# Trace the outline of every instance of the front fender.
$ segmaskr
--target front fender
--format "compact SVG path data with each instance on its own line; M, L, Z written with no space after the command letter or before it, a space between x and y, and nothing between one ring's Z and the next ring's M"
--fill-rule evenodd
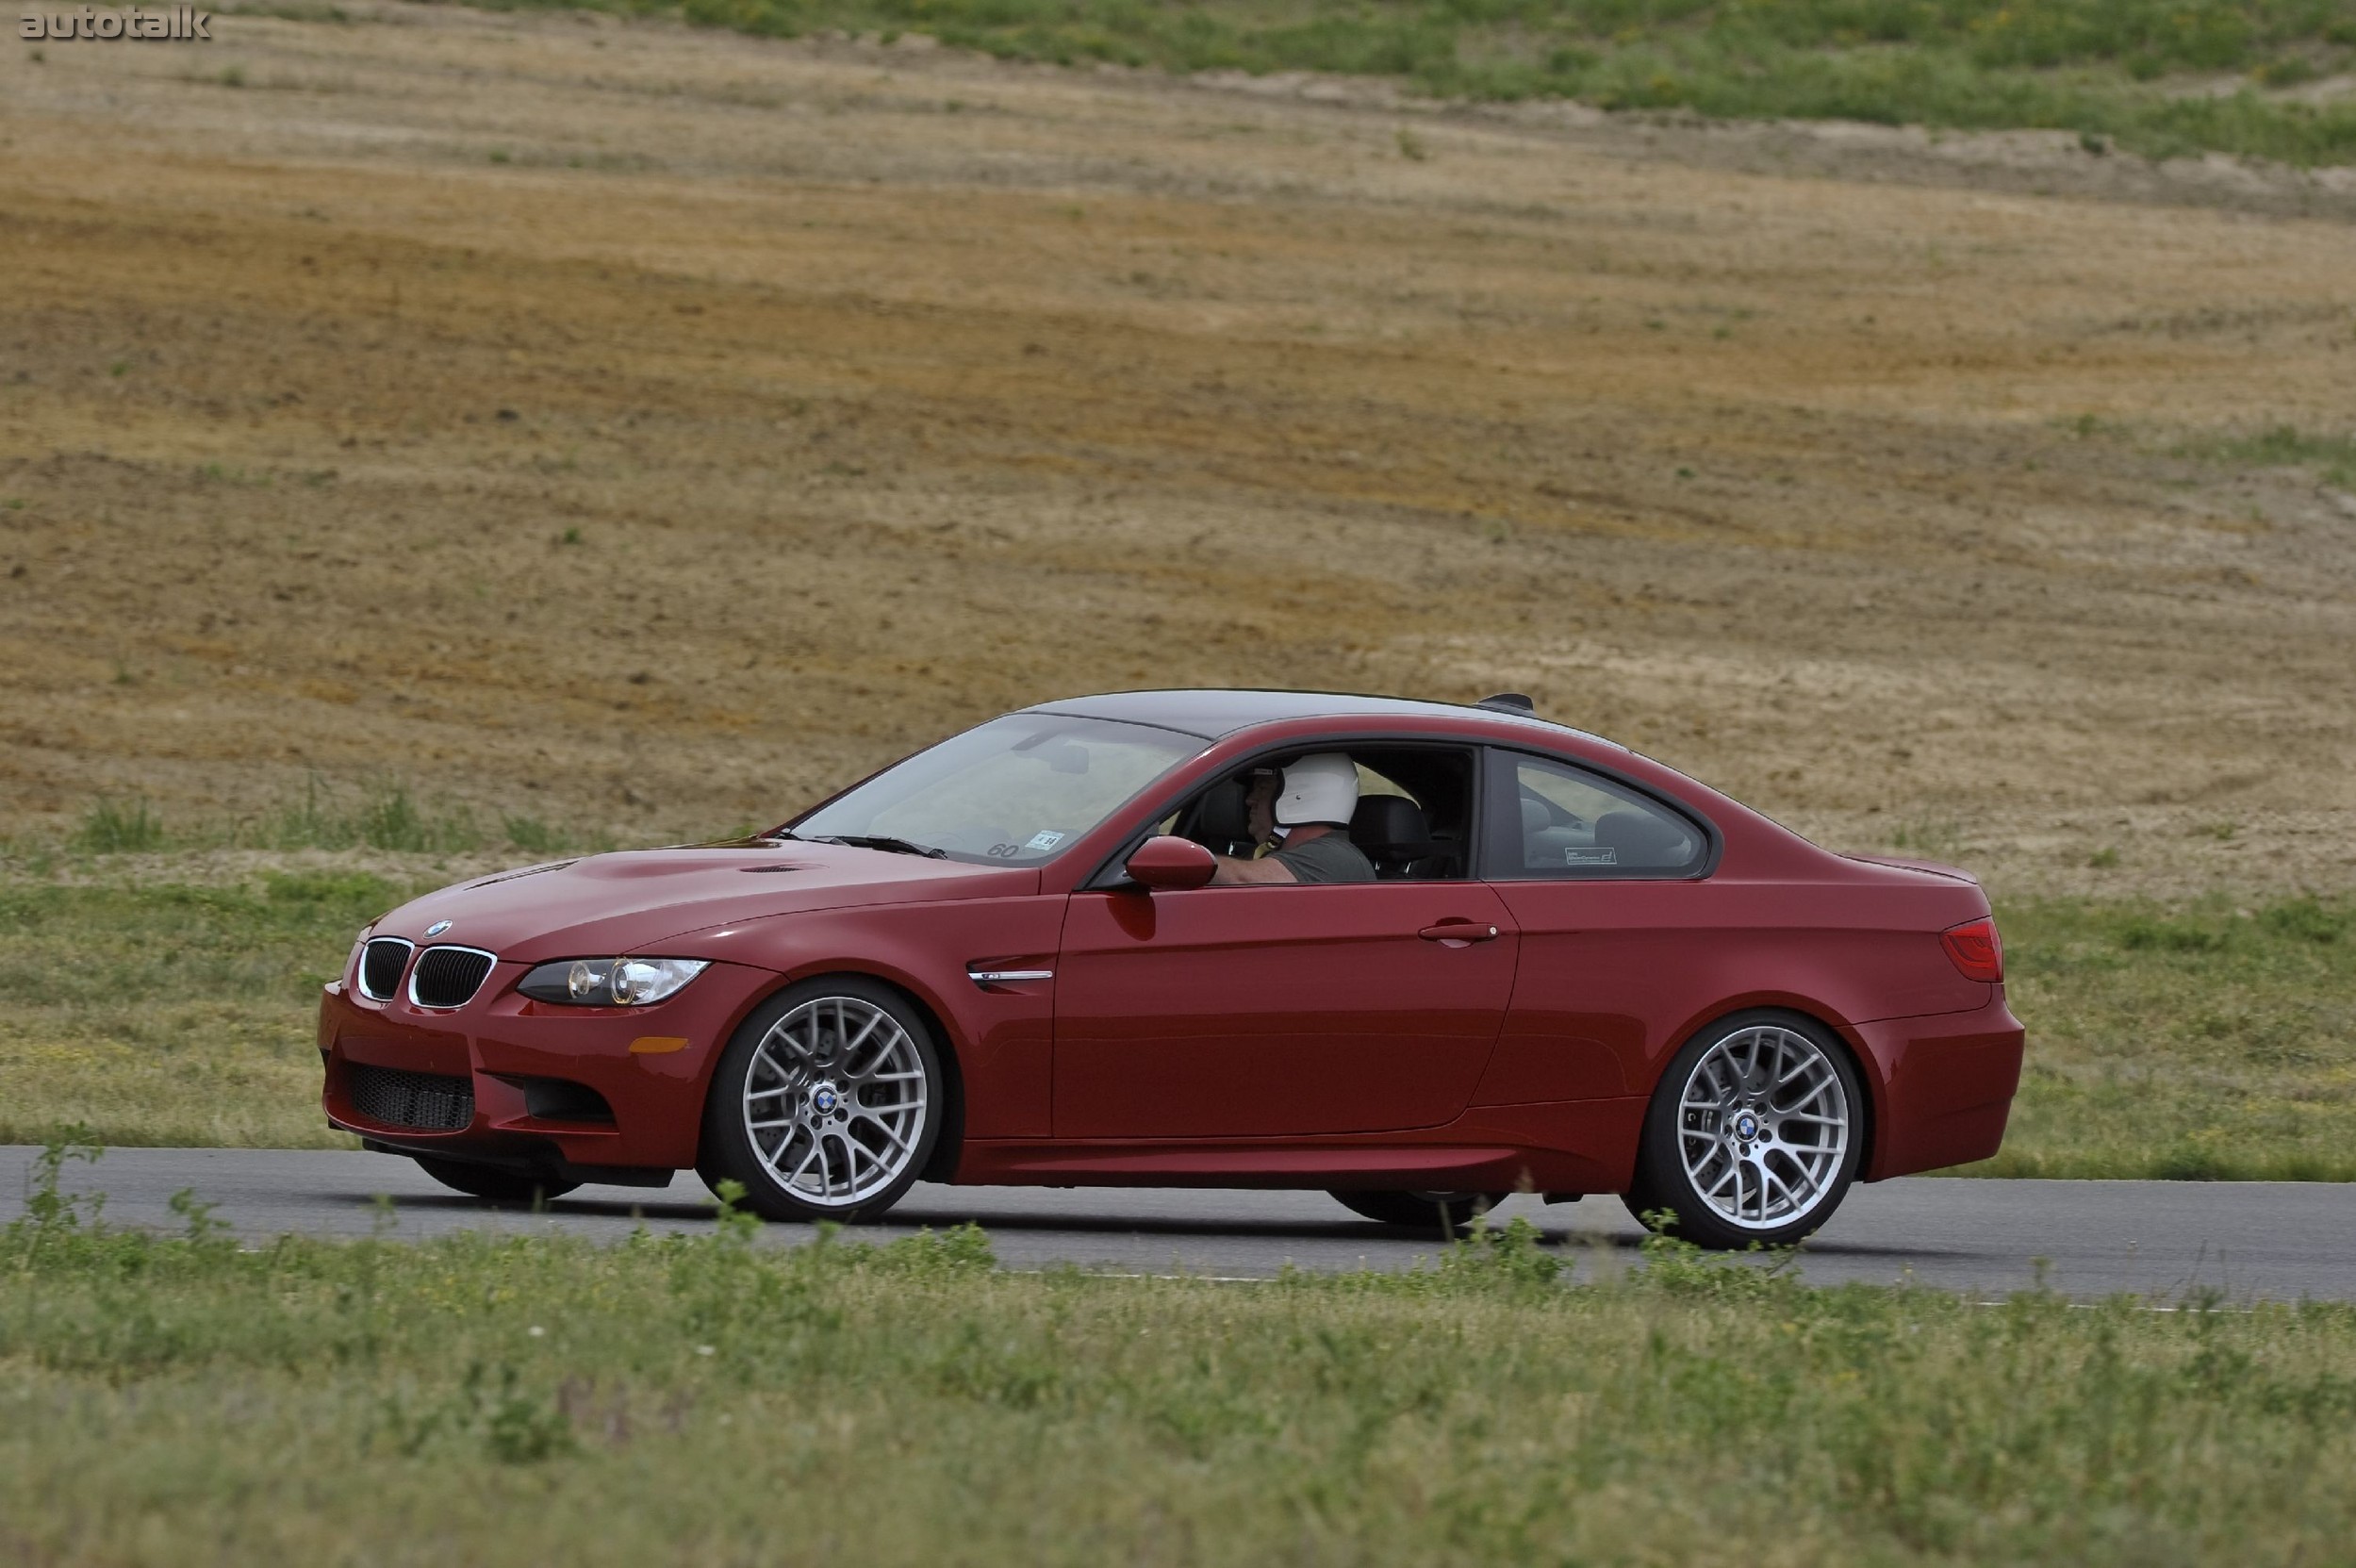
M904 903L777 916L676 937L646 950L651 955L692 956L751 966L777 973L780 987L831 973L856 973L882 981L909 993L939 1020L962 1081L966 1137L1043 1137L1048 1135L1052 1076L1053 979L980 984L970 978L974 969L1054 970L1066 900L1061 895L1031 895L940 903Z

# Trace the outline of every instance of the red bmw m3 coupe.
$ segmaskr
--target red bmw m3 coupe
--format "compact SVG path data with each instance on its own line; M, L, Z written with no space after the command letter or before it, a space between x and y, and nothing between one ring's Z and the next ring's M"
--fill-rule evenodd
M999 718L904 759L757 838L573 859L481 878L420 898L369 926L322 999L319 1032L329 1120L468 1194L513 1201L592 1181L663 1186L682 1168L743 1183L750 1207L777 1219L874 1217L916 1182L1322 1188L1370 1219L1453 1226L1506 1192L1614 1193L1707 1246L1791 1242L1825 1222L1852 1183L1984 1158L1999 1147L2023 1054L1987 900L1971 877L1945 866L1831 854L1676 771L1502 697L1474 705L1294 692L1178 689L1058 701Z

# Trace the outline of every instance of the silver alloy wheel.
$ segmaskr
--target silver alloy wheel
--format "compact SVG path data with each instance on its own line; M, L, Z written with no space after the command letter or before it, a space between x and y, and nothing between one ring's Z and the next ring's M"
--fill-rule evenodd
M803 1203L819 1208L853 1209L898 1180L921 1147L929 1107L925 1067L914 1040L888 1011L860 997L818 997L790 1011L770 1027L755 1049L745 1081L742 1121L755 1154L780 1187Z
M1805 1217L1835 1193L1849 1147L1853 1114L1839 1073L1822 1048L1803 1033L1771 1023L1735 1030L1701 1055L1680 1094L1678 1133L1683 1167L1693 1191L1719 1217L1743 1230L1772 1230Z

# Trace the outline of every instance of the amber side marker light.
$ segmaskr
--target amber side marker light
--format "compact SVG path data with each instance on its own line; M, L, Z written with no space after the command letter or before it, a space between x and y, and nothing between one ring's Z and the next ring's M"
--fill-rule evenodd
M684 1037L659 1037L651 1036L634 1038L628 1048L634 1054L661 1054L674 1052L686 1048L690 1041Z
M1941 940L1947 953L1958 970L1968 979L1991 983L2001 982L2003 978L2002 952L2001 939L1992 917L1984 917L1951 928L1941 933Z

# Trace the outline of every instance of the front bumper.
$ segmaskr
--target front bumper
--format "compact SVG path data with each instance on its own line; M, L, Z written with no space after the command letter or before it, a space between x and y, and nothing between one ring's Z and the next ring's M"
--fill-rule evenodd
M512 990L530 966L502 961L466 1005L450 1010L420 1007L404 998L377 1003L338 981L323 990L317 1033L324 1072L322 1106L331 1124L391 1150L500 1164L552 1174L687 1169L696 1163L705 1091L718 1054L744 1015L783 980L766 969L716 963L669 1000L643 1008L585 1008L535 1001ZM368 1070L427 1075L470 1090L471 1114L461 1126L418 1124L448 1117L383 1118L387 1096L354 1094Z

